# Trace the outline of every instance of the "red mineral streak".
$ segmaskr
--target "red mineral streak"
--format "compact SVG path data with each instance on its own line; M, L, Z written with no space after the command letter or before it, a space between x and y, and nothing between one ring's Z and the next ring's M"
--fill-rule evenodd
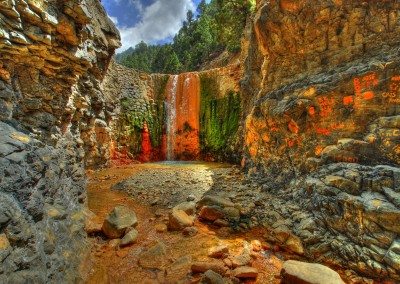
M343 104L345 105L349 105L354 103L354 99L353 96L345 96L343 99Z
M328 129L324 128L318 128L318 127L315 129L317 134L326 135L328 135L332 132Z
M314 116L315 114L315 108L316 107L313 106L309 107L308 112L310 116Z
M335 103L334 98L329 98L325 96L323 96L318 98L318 102L320 106L320 116L323 117L327 117L332 113Z
M362 90L367 90L372 88L378 85L379 81L376 74L375 73L371 73L360 78L355 78L353 79L354 89L356 96L361 96L366 100L372 99L373 97L373 92L367 92L362 93ZM366 97L365 94L369 94ZM372 93L372 97L371 98L371 93Z
M152 161L152 148L150 136L148 128L146 123L145 122L143 128L142 133L142 137L141 148L140 161L143 162L149 162L151 159Z
M128 146L121 146L117 148L115 146L116 142L115 141L111 141L110 146L110 156L111 164L114 166L119 166L126 165L130 164L134 162L131 155L130 156L130 152L127 147Z
M367 91L369 92L364 92L363 95L364 100L370 100L374 98L374 93L371 91Z

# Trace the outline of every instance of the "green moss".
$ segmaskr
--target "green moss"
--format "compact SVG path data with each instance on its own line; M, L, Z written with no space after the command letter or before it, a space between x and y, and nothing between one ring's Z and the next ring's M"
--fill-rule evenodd
M154 82L154 91L156 100L164 100L164 96L166 87L169 79L169 75L165 75L161 76L156 79L153 78Z
M228 92L224 97L220 98L216 97L219 91L215 80L204 76L201 80L201 97L200 120L200 136L202 151L214 153L226 152L229 144L235 136L238 130L241 110L241 106L240 95L232 91Z
M128 136L128 143L133 154L134 153L141 153L141 136L144 124L146 121L150 135L152 146L157 149L161 144L164 119L164 102L158 100L153 103L144 103L145 109L138 110L135 106L135 99L125 98L121 101L121 114L120 123L121 135Z

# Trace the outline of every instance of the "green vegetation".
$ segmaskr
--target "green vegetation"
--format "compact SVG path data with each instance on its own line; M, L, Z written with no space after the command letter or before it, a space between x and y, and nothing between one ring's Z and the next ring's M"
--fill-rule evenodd
M240 96L232 91L222 98L217 98L218 91L215 80L211 78L203 77L201 79L201 97L200 120L200 135L201 145L203 153L211 152L209 153L226 152L226 148L231 140L235 135L238 129L240 117L241 107Z
M149 73L161 73L176 74L185 71L197 71L202 64L211 60L216 57L225 50L231 53L236 53L240 51L241 43L241 39L247 18L254 6L254 0L211 0L209 4L202 0L197 9L197 16L196 19L192 11L187 12L187 18L182 27L174 38L172 44L158 45L148 45L142 42L121 54L117 55L117 61L125 66Z
M155 149L160 146L161 142L164 120L164 105L163 101L158 100L151 104L146 104L146 111L142 111L135 108L135 100L126 98L121 101L122 113L120 125L125 128L122 132L129 137L129 143L132 153L139 153L141 150L141 135L145 121L146 122L150 135L152 145Z

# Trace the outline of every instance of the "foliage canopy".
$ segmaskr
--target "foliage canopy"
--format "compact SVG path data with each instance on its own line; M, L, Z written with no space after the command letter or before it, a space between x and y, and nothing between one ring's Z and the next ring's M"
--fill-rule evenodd
M150 73L161 73L174 74L187 71L194 71L199 69L202 64L216 57L225 50L231 53L236 53L240 51L241 43L241 39L246 22L247 17L250 13L254 4L252 0L212 0L207 4L205 0L202 0L199 4L196 11L196 16L192 11L188 11L186 19L182 27L173 39L173 43L161 45L149 45L142 42L122 53L117 55L117 61L122 65L142 71Z

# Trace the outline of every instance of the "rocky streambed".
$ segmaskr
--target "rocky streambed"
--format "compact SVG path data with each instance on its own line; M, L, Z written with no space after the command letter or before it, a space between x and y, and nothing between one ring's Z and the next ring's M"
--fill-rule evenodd
M263 208L268 196L257 183L248 181L236 166L212 163L153 163L114 168L89 173L88 202L91 213L85 226L90 238L91 250L81 267L82 283L343 283L338 273L324 266L299 262L305 259L296 252L296 244L281 246L267 240L269 233L255 213ZM343 270L338 270L343 279L349 280Z

